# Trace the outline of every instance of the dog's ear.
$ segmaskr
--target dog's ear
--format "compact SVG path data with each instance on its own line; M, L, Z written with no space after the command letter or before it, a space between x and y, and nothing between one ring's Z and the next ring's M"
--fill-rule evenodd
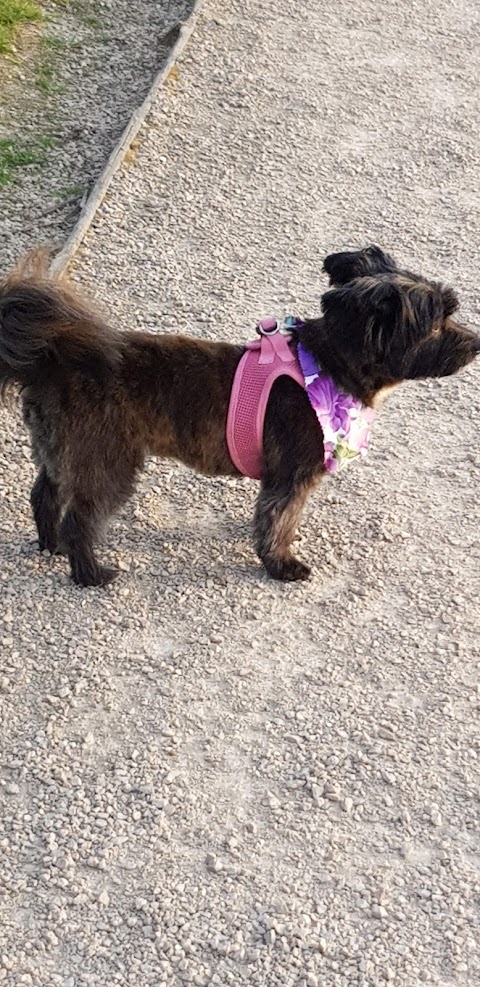
M453 289L448 287L442 289L442 295L444 314L446 318L454 314L457 310L459 306L459 301L457 296Z
M393 347L403 351L425 338L436 326L442 327L445 317L445 305L454 301L449 295L446 300L440 286L411 280L402 276L389 274L376 277L365 277L356 279L341 287L332 289L322 296L322 308L325 316L337 333L342 333L344 340L348 339L366 354L368 350L371 358L382 359Z
M346 316L348 320L355 319L360 323L373 318L384 319L392 319L398 317L400 310L400 293L390 278L360 277L349 281L344 285L330 289L322 296L321 301L322 310L326 316L342 322Z
M384 252L380 247L373 245L358 251L332 253L324 259L323 270L329 277L331 285L343 285L356 278L385 273L393 273L398 270L397 264L392 257Z

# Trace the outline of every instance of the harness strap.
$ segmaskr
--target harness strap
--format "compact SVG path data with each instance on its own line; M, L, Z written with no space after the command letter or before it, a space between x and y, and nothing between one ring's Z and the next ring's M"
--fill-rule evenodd
M232 389L227 419L226 436L230 457L240 473L254 479L261 479L263 465L263 437L265 413L272 385L279 376L289 376L304 389L305 381L295 353L289 345L290 337L279 332L275 320L267 319L257 326L261 338L249 342L237 368Z

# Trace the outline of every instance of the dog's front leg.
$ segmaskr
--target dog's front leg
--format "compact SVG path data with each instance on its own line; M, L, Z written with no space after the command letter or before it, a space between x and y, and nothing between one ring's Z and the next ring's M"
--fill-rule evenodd
M280 485L264 480L257 502L255 514L254 529L257 552L269 574L274 578L285 581L305 580L309 578L311 571L309 567L295 558L291 550L292 544L305 502L315 482L312 477L306 478L293 477Z

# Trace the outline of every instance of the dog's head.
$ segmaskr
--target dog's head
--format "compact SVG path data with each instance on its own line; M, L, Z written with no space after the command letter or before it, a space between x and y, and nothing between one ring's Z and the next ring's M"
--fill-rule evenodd
M322 304L329 341L336 347L341 347L345 361L364 377L380 386L408 379L449 376L469 364L480 351L480 336L453 319L459 302L452 289L398 268L394 260L377 246L356 252L333 254L326 258L324 266L335 286L322 297Z

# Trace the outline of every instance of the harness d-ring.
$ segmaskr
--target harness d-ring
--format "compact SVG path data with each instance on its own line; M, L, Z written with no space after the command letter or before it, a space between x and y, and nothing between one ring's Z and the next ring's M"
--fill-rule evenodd
M266 335L264 336L272 335L280 331L277 320L272 317L268 317L259 321L256 327L256 330L259 335Z

